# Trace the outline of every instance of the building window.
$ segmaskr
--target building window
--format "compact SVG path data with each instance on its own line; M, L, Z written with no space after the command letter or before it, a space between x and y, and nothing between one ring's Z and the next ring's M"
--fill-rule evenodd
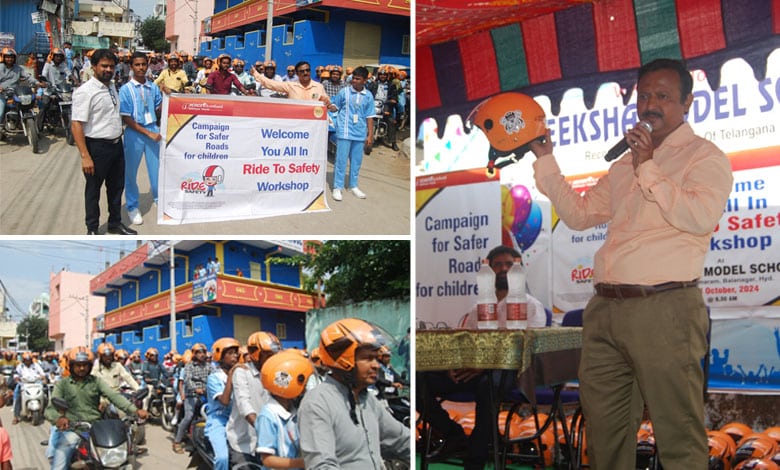
M219 38L218 39L218 47L220 50L224 50L225 48L225 37L221 37Z
M143 331L141 330L134 330L134 337L133 342L136 343L142 343L143 341Z
M191 337L193 334L193 329L192 318L187 318L189 319L184 320L183 327L183 336L186 337Z
M242 48L243 50L245 43L245 37L242 33L242 35L236 36L236 48Z
M403 35L402 40L402 42L401 53L405 55L410 55L410 36L408 35Z
M289 25L285 25L285 37L284 44L287 45L292 45L294 42L294 25L290 24Z
M159 333L159 339L168 339L170 336L170 326L168 322L165 322L160 324Z
M262 264L255 262L250 261L249 263L250 271L250 276L248 276L252 279L255 279L262 280Z
M122 336L121 332L120 332L115 335L115 342L117 345L121 345L122 343Z
M286 328L286 324L284 323L277 323L276 326L276 336L281 340L287 339Z

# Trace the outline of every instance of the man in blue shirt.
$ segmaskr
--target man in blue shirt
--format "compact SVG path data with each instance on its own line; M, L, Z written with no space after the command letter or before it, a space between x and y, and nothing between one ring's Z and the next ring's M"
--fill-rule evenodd
M207 392L207 412L205 434L209 440L214 451L214 470L228 470L229 464L229 452L226 427L231 413L231 397L233 389L232 382L233 370L237 367L246 367L238 363L240 343L233 338L220 338L212 345L213 360L218 364L218 368L208 376L206 388Z
M369 73L365 67L357 67L353 72L351 86L342 88L332 100L329 110L337 113L335 122L337 143L337 147L332 196L334 200L341 202L347 163L348 160L350 165L349 182L349 190L355 196L363 200L367 197L358 187L358 177L363 156L363 152L369 153L373 145L373 128L374 100L372 94L364 88Z
M147 170L155 205L158 198L158 175L161 134L157 121L156 111L162 106L162 95L158 86L146 79L148 60L145 54L136 51L131 58L131 80L122 86L119 93L120 99L120 114L126 127L124 135L125 170L125 195L127 210L132 224L139 225L144 222L138 207L139 193L137 182L137 173L142 159L145 155Z

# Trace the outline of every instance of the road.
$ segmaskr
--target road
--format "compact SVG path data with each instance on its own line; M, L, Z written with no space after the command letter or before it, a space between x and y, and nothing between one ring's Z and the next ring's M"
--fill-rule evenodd
M13 416L12 407L7 406L0 409L0 418L10 437L13 453L13 464L14 470L42 470L51 467L44 455L45 446L39 445L41 441L47 440L50 428L49 423L45 422L35 428L31 423L23 421L13 426L12 422ZM175 454L171 448L172 441L171 434L163 430L159 425L147 424L146 429L146 446L149 450L148 454L138 457L138 463L140 468L161 469L186 469L191 461L188 453L182 454Z
M144 218L144 224L132 227L142 236L157 235L244 235L341 235L352 236L367 235L408 236L410 232L410 154L409 138L401 144L401 139L409 136L407 131L398 135L401 151L397 152L380 145L368 156L364 157L360 175L360 187L369 197L361 201L346 191L342 202L331 200L330 189L333 178L333 164L329 161L326 178L329 212L287 215L251 220L173 225L157 225L156 211L153 207L148 178L144 164L139 170L140 208ZM77 148L67 145L61 134L53 135L42 135L41 146L43 153L34 155L22 136L16 136L10 142L0 141L0 235L85 235L84 212L84 181ZM101 226L98 233L106 233L107 209L104 191L101 200ZM123 206L123 222L130 227L126 211Z

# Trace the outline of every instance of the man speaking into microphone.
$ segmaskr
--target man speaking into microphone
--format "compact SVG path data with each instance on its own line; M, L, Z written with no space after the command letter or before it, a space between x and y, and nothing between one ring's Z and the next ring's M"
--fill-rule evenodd
M636 104L640 123L625 133L624 155L582 197L565 180L555 159L549 129L546 138L535 140L529 145L535 155L534 172L537 188L550 199L561 218L571 229L582 230L609 222L605 244L594 254L594 294L584 310L582 356L579 369L580 391L586 426L590 464L593 469L626 469L635 467L636 436L645 403L653 423L659 457L664 469L707 468L708 450L704 419L702 359L707 351L708 314L697 284L713 230L720 219L733 182L729 159L712 143L696 135L684 118L693 101L691 76L682 61L659 58L639 68Z

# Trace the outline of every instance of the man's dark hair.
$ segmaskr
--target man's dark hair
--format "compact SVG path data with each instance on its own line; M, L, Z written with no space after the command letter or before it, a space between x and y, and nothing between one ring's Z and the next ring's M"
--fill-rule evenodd
M494 248L488 253L487 258L491 265L493 261L497 256L504 254L510 254L514 258L521 258L522 255L516 250L512 248L503 245L499 245Z
M108 59L112 61L116 66L117 62L117 58L113 51L106 49L96 49L93 53L91 59L91 64L97 65L100 61L104 59Z
M360 66L358 66L353 70L352 75L353 77L357 76L362 78L367 79L368 75L368 71L366 67Z
M311 67L311 66L309 62L305 61L299 61L295 66L296 73L301 66L305 65L309 65L310 69Z
M131 64L135 59L139 58L144 59L147 64L148 64L148 59L147 55L142 52L138 51L136 51L132 54L131 59Z
M638 82L645 74L660 70L673 70L679 75L681 96L681 103L684 103L685 99L692 93L693 83L692 77L685 64L681 60L661 58L652 61L640 67L638 74Z

